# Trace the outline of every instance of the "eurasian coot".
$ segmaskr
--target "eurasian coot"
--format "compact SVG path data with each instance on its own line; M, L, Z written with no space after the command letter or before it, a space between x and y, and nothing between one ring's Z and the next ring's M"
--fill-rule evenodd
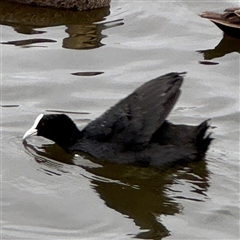
M80 151L88 153L98 159L122 163L126 163L137 164L143 166L158 166L179 161L197 161L204 157L212 138L205 133L209 127L208 121L205 121L198 126L175 125L165 120L180 95L180 87L183 81L182 73L170 73L145 83L128 96L109 109L102 115L90 123L81 131L76 126L70 118L64 114L57 114L39 115L30 129L24 134L23 140L34 135L42 136L55 142L61 147L67 151Z

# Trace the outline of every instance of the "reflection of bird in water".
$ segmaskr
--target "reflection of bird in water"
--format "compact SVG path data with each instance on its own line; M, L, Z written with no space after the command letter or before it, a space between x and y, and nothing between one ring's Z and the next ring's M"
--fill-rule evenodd
M36 6L52 7L57 8L69 9L76 10L88 10L96 8L100 8L109 6L110 2L110 0L87 0L89 1L83 0L60 0L62 1L56 0L9 0L7 1L15 2L23 4L28 4Z
M232 8L226 9L224 14L220 14L212 12L204 12L200 14L199 15L204 18L206 18L210 20L219 27L222 31L228 35L236 38L240 38L240 9L239 7L237 8Z
M206 161L201 161L173 167L163 167L158 169L150 168L144 168L107 162L101 162L101 165L93 158L87 155L80 156L66 153L57 144L46 144L38 148L25 142L24 145L27 153L39 163L38 171L39 170L49 175L61 175L68 174L70 170L61 163L76 165L88 171L83 175L90 180L92 187L109 208L113 209L133 220L136 225L140 228L139 233L135 237L143 239L159 239L171 235L171 229L168 229L161 220L162 216L166 217L181 214L182 206L179 199L185 199L185 201L198 202L204 202L207 198L207 192L209 185L209 170L208 172ZM181 186L184 182L184 188L188 191L181 192ZM91 160L89 164L86 159ZM59 184L61 186L61 177ZM83 201L78 204L84 204ZM69 185L70 190L72 185Z
M203 54L205 60L211 60L211 59L223 57L225 55L233 52L237 52L240 53L240 39L230 37L227 35L225 33L222 39L214 49L200 50L196 52L198 52Z
M102 34L102 31L109 28L123 25L122 19L118 20L98 23L77 25L67 25L67 27L66 31L69 35L69 37L65 38L63 41L63 48L76 49L91 49L100 47L105 45L101 43L102 39L106 37L107 36Z
M87 11L74 11L58 9L50 8L38 8L26 5L19 4L6 1L0 1L0 24L5 25L12 26L18 32L28 34L37 34L32 30L35 28L41 28L58 26L65 25L80 25L91 24L95 22L103 21L110 13L109 7ZM43 33L42 31L38 33Z
M189 161L188 162L201 160L204 156L212 139L209 135L205 135L209 126L206 120L198 126L179 125L175 125L165 120L176 102L180 94L180 88L183 81L182 73L170 73L147 82L138 88L131 94L122 100L103 114L103 115L91 122L81 131L76 126L68 116L64 114L50 114L46 115L40 114L35 121L33 126L26 132L23 138L24 140L31 136L35 135L42 136L55 142L68 152L77 151L88 153L97 159L120 163L134 164L144 166L160 166L177 162Z
M65 25L67 27L66 32L70 35L63 39L63 48L76 49L90 49L99 47L103 45L101 41L106 36L102 34L102 31L109 28L123 25L122 19L119 19L111 21L104 21L106 17L110 14L109 8L107 7L99 9L95 9L90 11L74 11L49 8L38 8L26 5L8 2L9 1L0 1L0 24L11 26L19 33L31 35L46 33L46 30L39 29L42 28ZM32 38L30 39L9 41L3 43L8 44L13 44L17 46L21 46L30 47L34 44L39 43L54 42L56 40L40 38ZM37 27L37 30L33 29Z

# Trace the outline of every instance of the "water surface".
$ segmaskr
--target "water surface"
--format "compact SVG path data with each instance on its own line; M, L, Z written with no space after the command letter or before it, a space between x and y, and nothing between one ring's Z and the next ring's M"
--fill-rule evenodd
M236 6L238 2L230 1L213 2L203 1L122 1L112 0L111 8L82 12L76 12L28 7L0 1L1 61L1 102L2 144L1 149L2 203L2 239L129 239L135 237L141 239L188 239L239 239L239 65L240 40L229 38L210 22L198 17L198 13L208 10L222 11L226 8ZM171 71L188 71L180 98L168 119L175 123L197 124L210 117L214 139L204 161L187 165L161 169L145 168L99 162L87 155L74 155L66 153L53 143L40 137L29 139L28 144L22 145L22 136L41 112L65 112L82 128L91 120L97 117L112 105L146 81Z

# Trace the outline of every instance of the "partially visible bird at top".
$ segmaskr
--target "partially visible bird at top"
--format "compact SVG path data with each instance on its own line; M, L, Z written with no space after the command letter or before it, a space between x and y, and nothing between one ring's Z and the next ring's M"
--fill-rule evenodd
M202 18L206 18L208 19L218 26L224 33L232 37L236 38L240 38L240 7L235 7L237 8L229 8L224 11L226 13L221 14L212 12L204 12L198 15L201 16Z

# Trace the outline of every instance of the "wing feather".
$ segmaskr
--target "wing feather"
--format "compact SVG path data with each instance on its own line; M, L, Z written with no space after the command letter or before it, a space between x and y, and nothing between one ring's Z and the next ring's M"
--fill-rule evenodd
M186 74L184 73L170 73L154 79L144 84L137 89L135 91L108 110L101 116L92 122L83 129L83 136L89 139L127 144L143 144L149 142L153 134L162 124L173 107L180 94L180 89L183 79L182 74Z

